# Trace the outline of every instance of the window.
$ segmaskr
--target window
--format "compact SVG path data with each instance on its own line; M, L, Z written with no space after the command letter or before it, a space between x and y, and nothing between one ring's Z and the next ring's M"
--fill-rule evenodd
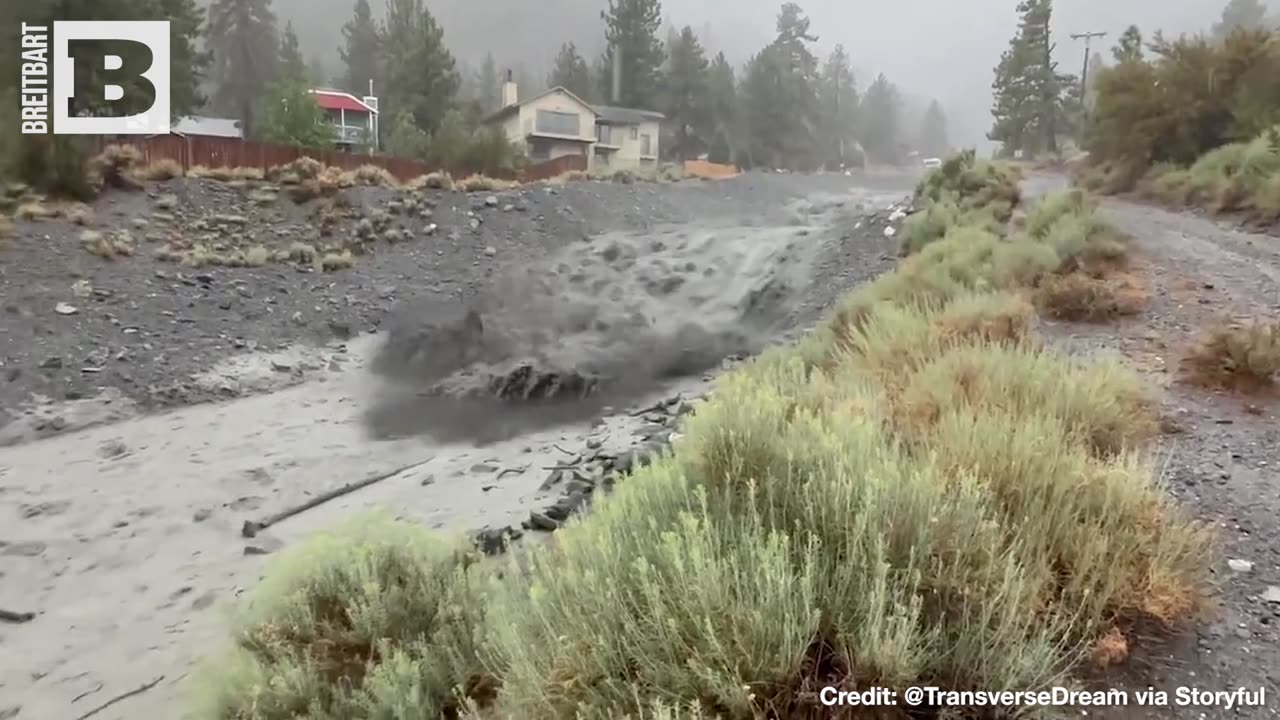
M536 116L536 128L538 132L572 136L579 136L580 130L580 122L578 114L543 110L538 110Z
M649 134L640 135L640 142L641 146L640 151L640 156L649 156L653 154L651 150L651 139Z
M638 127L632 126L630 129L630 138L635 141L638 137Z
M602 144L608 145L612 145L614 144L612 136L613 127L606 125L597 125L597 141Z

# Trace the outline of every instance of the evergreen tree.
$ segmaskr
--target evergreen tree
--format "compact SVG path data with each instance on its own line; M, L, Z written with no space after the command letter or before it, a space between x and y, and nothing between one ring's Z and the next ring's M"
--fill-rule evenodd
M856 164L857 156L855 152L858 98L854 76L850 64L849 56L842 45L837 44L824 65L819 87L822 124L822 150L828 159L827 164L833 168Z
M404 111L398 115L389 132L386 144L386 151L392 156L418 160L426 160L430 149L430 136L416 125L412 113Z
M782 143L780 149L784 158L784 167L801 170L812 170L821 165L824 151L821 147L824 123L820 112L818 92L818 61L809 48L809 44L818 41L817 36L810 33L810 21L797 3L787 2L781 6L776 23L777 36L773 44L778 53L784 80L779 93L790 118L786 131L781 137Z
M612 66L615 57L620 56L621 75L620 94L616 101L619 105L643 109L651 109L659 105L661 74L664 57L664 49L658 34L662 20L660 0L608 0L608 10L601 13L606 25L606 46L604 66L610 69L606 83L602 88L604 96L612 103Z
M950 152L950 145L945 114L939 102L935 99L930 103L922 120L916 144L917 150L926 157L944 157Z
M334 137L323 110L317 105L310 91L307 66L303 60L296 36L290 22L281 37L276 79L268 85L260 99L260 121L253 135L269 142L312 148L326 148L333 143Z
M170 21L170 84L171 112L176 116L190 115L204 105L206 99L200 92L201 79L210 61L210 55L197 47L205 17L205 11L196 5L194 0L155 0L157 18Z
M491 53L486 53L485 58L475 77L475 94L474 98L482 114L488 114L498 109L502 101L502 85L505 78L500 77L495 61Z
M859 109L859 135L863 148L869 159L889 163L895 163L900 161L899 137L898 133L900 100L897 88L881 73L868 88L862 99Z
M1053 45L1051 35L1052 0L1023 0L1017 8L1021 16L1018 31L995 69L993 114L995 121L987 138L1001 143L1005 151L1056 152L1058 133L1066 127L1069 113L1074 110L1072 98L1079 95L1072 76L1057 72L1057 63L1052 60Z
M769 44L749 60L741 88L745 141L742 149L746 166L783 167L787 159L785 155L786 136L794 127L794 119L786 102L784 87L790 73L790 66L777 44Z
M1215 23L1212 29L1212 33L1215 39L1223 40L1236 29L1260 29L1266 27L1267 19L1267 7L1259 0L1228 0L1222 12L1219 22Z
M1143 38L1139 29L1136 25L1130 25L1121 35L1116 46L1112 50L1113 57L1117 63L1132 62L1143 62Z
M717 54L707 70L707 103L712 125L712 139L708 152L710 161L721 163L734 162L740 134L738 101L735 74L733 68L722 53Z
M681 31L670 48L665 84L665 112L668 126L673 130L674 138L672 153L679 159L692 159L702 151L711 132L712 117L708 94L708 73L709 65L705 53L692 28L686 25Z
M277 72L282 77L300 81L307 81L309 73L307 65L303 57L297 36L291 21L287 23L281 38Z
M213 55L212 78L214 86L212 104L216 110L237 118L246 137L254 134L254 107L263 96L266 89L276 76L278 53L276 18L270 7L270 0L213 0L210 6L207 45Z
M591 71L586 61L577 51L575 44L571 42L562 45L556 57L553 69L547 82L550 87L561 86L585 101L592 102L595 98Z
M395 118L406 110L412 114L418 127L429 133L433 132L453 104L461 82L452 56L444 44L443 31L421 0L388 0L386 16L380 32L381 44L379 56L383 87L379 94L385 98L384 110Z
M343 45L338 51L344 66L342 85L346 90L360 96L368 93L370 80L375 81L375 93L382 93L378 63L379 43L379 29L372 16L369 0L356 0L353 11L353 17L342 27Z

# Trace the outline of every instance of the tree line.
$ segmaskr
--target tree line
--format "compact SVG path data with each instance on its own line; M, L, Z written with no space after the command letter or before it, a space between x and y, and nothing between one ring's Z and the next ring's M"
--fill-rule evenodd
M1157 30L1148 37L1136 26L1127 27L1110 50L1110 62L1099 52L1089 57L1086 79L1060 70L1054 58L1055 43L1052 31L1053 0L1024 0L1018 4L1019 26L994 71L991 139L1000 144L1000 154L1032 156L1059 153L1065 141L1089 151L1092 161L1114 167L1118 184L1132 186L1151 166L1166 163L1186 165L1213 149L1229 143L1251 139L1280 122L1280 18L1269 16L1261 0L1228 0L1218 21L1205 32L1169 39Z
M338 77L324 77L324 69L307 60L290 23L280 24L269 0L211 0L204 10L193 0L60 0L32 13L29 22L76 19L166 19L172 22L172 109L176 116L199 114L236 118L246 138L322 148L332 142L331 132L307 91L318 86L338 86L358 96L368 93L371 81L382 111L381 149L397 155L421 159L442 166L511 164L514 154L496 129L486 129L481 120L498 107L503 72L490 55L476 73L464 72L445 44L445 33L423 0L386 0L382 15L376 18L369 0L354 0L351 17L343 24ZM601 14L605 51L589 60L570 42L559 48L550 76L536 79L518 65L513 73L525 97L539 87L563 86L587 102L661 111L667 116L660 145L670 160L707 156L714 161L800 170L902 161L913 149L927 155L943 155L949 146L944 112L934 101L918 129L903 131L900 90L881 74L861 89L845 48L838 44L822 62L813 54L817 38L803 9L793 1L782 4L776 18L776 38L736 69L721 52L711 56L691 26L663 31L661 0L610 0ZM613 94L615 56L617 60L618 95ZM11 87L14 72L0 81Z

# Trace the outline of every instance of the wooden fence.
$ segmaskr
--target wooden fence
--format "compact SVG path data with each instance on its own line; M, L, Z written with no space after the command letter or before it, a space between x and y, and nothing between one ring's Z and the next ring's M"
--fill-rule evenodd
M126 144L137 147L147 163L170 159L186 171L194 167L249 167L264 170L289 163L301 157L309 157L328 165L351 171L367 164L382 167L399 180L406 181L429 173L436 169L416 161L384 155L369 155L330 150L318 150L232 138L171 135L145 137L122 136L100 140L101 145ZM587 157L580 155L561 157L514 171L509 170L488 174L502 179L532 181L548 179L572 170L587 170Z

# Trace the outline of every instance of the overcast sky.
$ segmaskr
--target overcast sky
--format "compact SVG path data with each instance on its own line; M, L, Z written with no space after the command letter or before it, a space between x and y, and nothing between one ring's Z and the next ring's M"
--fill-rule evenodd
M810 17L820 55L842 42L854 58L860 90L880 71L911 96L938 99L947 111L955 144L980 145L988 128L992 69L1016 27L1016 0L803 0L800 4ZM574 41L594 55L603 41L599 14L607 0L427 0L427 5L444 27L447 41L461 60L475 64L492 51L500 64L524 61L543 73L561 42ZM1079 73L1084 44L1069 38L1068 34L1102 30L1110 34L1094 44L1104 55L1126 26L1136 23L1147 36L1160 27L1170 36L1206 30L1219 16L1225 0L1058 0L1055 4L1054 26L1058 58L1067 72ZM675 26L691 25L701 34L709 25L711 50L723 50L737 65L772 39L779 0L663 0L664 13ZM334 58L339 29L355 0L275 0L278 15L297 24L306 52ZM384 0L372 0L379 15Z

